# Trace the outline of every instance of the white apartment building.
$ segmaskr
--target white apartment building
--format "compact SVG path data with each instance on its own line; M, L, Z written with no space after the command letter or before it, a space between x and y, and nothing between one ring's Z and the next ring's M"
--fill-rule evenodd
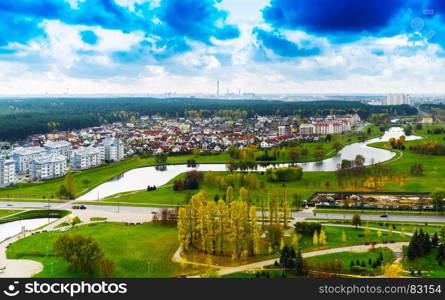
M53 154L58 154L63 155L67 157L70 157L72 152L72 145L70 142L66 141L48 141L44 146L45 149L47 149L48 153Z
M123 159L124 157L124 147L123 143L120 139L112 138L107 138L100 144L99 148L101 152L101 160L104 161L119 161Z
M7 186L15 183L16 177L15 178L16 168L15 161L11 159L6 159L6 157L1 155L0 160L0 187Z
M383 105L401 105L406 104L411 105L412 103L409 95L405 94L389 94L383 102Z
M15 161L16 167L16 172L19 174L24 174L29 172L32 160L37 157L47 153L46 149L42 147L29 147L25 148L21 147L12 151L11 156L14 161Z
M301 124L299 128L299 133L303 135L310 135L315 133L315 126L312 124Z
M57 154L47 154L45 155L41 155L33 159L31 163L30 175L32 179L37 180L43 180L50 179L63 176L67 173L67 157L63 155Z
M101 149L92 147L86 147L78 149L72 151L71 162L71 168L79 170L93 168L98 166L102 164L101 155Z
M292 133L291 127L289 126L278 126L278 136L283 136L288 135Z

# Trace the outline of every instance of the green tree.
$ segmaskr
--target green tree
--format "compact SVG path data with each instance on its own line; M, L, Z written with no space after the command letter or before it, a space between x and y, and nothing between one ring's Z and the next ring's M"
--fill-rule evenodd
M62 234L56 241L54 245L54 251L56 255L62 257L68 264L70 270L77 272L85 272L92 274L96 269L103 256L103 251L97 242L90 237L85 237L78 234Z
M71 199L75 199L76 195L76 188L73 174L72 172L68 172L65 177L64 182L66 193L67 198Z
M442 214L443 212L444 206L445 190L441 189L440 189L431 193L431 196L432 202L436 210Z
M300 157L301 153L300 149L296 147L293 147L288 150L288 157L289 159L293 164L298 161L299 157Z
M352 219L352 225L354 225L357 230L357 228L360 224L361 226L361 220L360 215L357 215L357 214L353 216Z

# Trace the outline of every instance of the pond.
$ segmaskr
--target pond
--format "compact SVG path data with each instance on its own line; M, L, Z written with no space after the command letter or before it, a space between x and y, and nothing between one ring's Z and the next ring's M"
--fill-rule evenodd
M148 185L162 186L178 175L191 170L206 171L226 171L226 164L201 164L194 167L189 167L186 165L168 165L165 170L157 170L156 167L148 167L133 169L107 182L100 185L76 200L97 200L119 193L146 189ZM365 165L370 165L389 160L397 154L387 150L374 148L366 145L378 142L387 141L392 137L397 138L404 135L403 129L399 127L392 127L381 137L351 144L344 147L336 156L317 162L299 163L298 165L302 167L304 171L335 171L343 159L353 160L359 153L365 157ZM405 140L415 140L422 138L415 136L407 136ZM265 170L267 167L258 166L258 171ZM284 166L289 164L275 164Z
M41 218L37 219L21 220L2 224L0 224L0 242L6 239L14 236L20 233L24 230L33 230L38 228L55 220L55 218Z

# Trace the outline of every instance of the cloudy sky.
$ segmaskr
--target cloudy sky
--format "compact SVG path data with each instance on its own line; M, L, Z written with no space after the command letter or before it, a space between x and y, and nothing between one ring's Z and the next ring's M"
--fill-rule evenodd
M0 95L35 94L162 93L166 92L189 93L215 93L217 80L221 80L224 92L228 89L232 92L280 93L382 93L395 92L418 93L445 93L445 0L185 0L0 0Z

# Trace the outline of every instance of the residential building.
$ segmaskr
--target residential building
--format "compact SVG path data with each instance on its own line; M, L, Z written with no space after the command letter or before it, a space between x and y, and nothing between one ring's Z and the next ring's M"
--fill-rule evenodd
M292 131L290 126L278 126L278 136L283 136L291 134Z
M60 141L48 141L44 146L45 149L47 149L48 153L53 154L58 154L63 155L67 157L70 157L72 152L72 144L67 141L64 140Z
M101 156L101 151L99 148L89 147L82 147L84 148L77 149L72 151L71 162L71 168L79 170L93 168L98 166L102 163Z
M115 138L107 138L100 144L101 156L101 160L104 161L119 161L123 159L124 157L124 146L123 142L119 139Z
M303 135L308 135L315 134L315 126L312 124L301 124L299 128L299 133Z
M35 158L43 154L47 154L47 150L45 148L37 146L38 147L30 147L24 148L22 147L14 149L11 156L14 161L15 161L16 167L16 172L19 174L24 174L29 172L31 164L31 161Z
M383 105L401 105L405 104L412 105L412 102L410 96L406 94L389 94L383 102Z
M31 178L35 180L43 180L50 179L63 176L67 173L67 158L66 156L54 153L55 154L51 154L41 155L35 158L31 161L31 165L30 174Z
M16 168L15 161L11 159L7 159L5 156L1 156L0 159L0 186L5 186L9 185L14 184L16 179L15 174L16 173L15 168Z

